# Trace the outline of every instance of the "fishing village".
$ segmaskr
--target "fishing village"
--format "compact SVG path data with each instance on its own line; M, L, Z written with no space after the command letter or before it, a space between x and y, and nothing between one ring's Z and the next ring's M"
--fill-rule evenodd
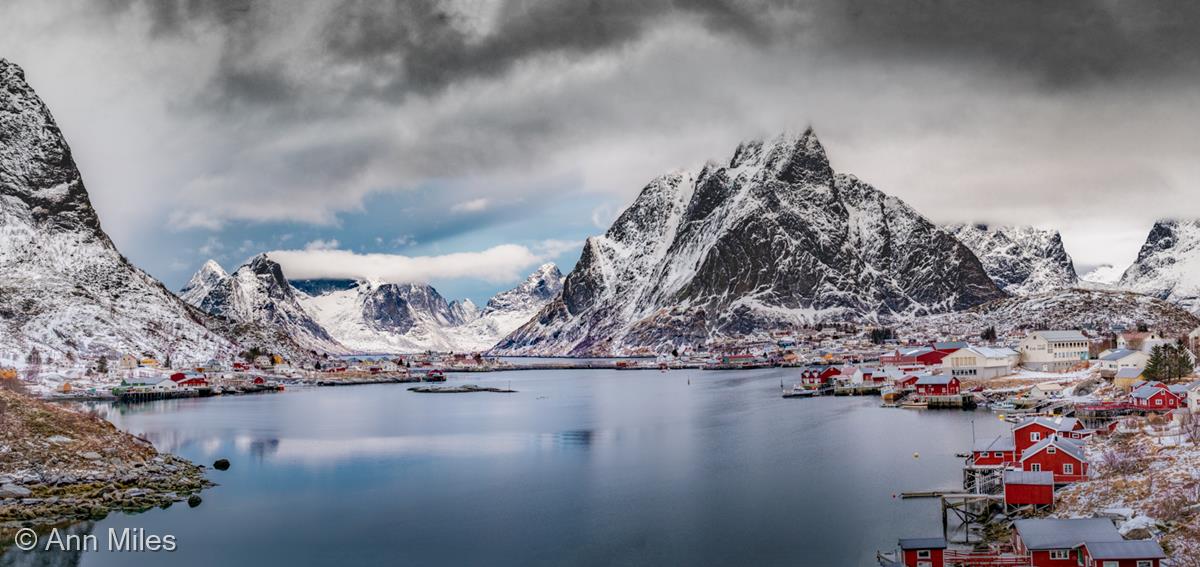
M1165 562L1169 550L1200 550L1196 505L1171 507L1163 498L1195 503L1200 464L1195 447L1200 438L1200 387L1194 354L1200 329L1181 337L1168 337L1149 330L1029 330L998 338L992 329L966 340L899 339L892 331L869 328L835 327L778 333L734 345L717 345L721 354L688 352L614 359L520 359L471 354L427 353L416 355L325 357L293 364L276 355L254 353L229 362L212 360L180 368L145 354L70 366L29 357L0 369L0 379L14 381L48 401L109 400L127 404L174 398L285 392L289 389L413 382L412 393L515 393L510 387L461 383L445 386L447 375L544 369L606 369L670 375L673 370L696 369L722 373L774 368L781 377L779 397L799 411L827 396L873 396L893 411L970 410L1006 423L1010 432L957 449L962 460L961 487L913 487L894 496L901 499L934 499L940 502L942 534L917 533L876 554L880 565L914 567L1113 565L1137 567L1190 564Z

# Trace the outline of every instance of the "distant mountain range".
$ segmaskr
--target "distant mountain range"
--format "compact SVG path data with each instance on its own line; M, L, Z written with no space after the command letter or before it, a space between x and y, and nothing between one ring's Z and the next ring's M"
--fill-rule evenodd
M946 230L974 252L983 264L987 273L1002 290L1015 295L1031 295L1075 286L1079 280L1072 259L1065 249L1060 234L1056 231L1039 229L1031 227L991 226L979 224L960 224L947 226Z
M278 264L264 254L252 259L229 275L214 261L207 261L180 293L185 301L211 314L235 320L273 326L296 338L299 343L321 352L398 353L427 351L481 352L486 350L532 316L561 290L562 276L555 264L544 264L517 287L498 294L481 310L469 300L449 302L429 284L408 283L400 284L340 279L288 281Z

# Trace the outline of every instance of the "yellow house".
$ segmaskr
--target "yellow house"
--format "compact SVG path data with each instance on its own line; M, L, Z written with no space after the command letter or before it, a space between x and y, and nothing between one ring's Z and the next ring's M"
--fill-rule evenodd
M277 354L273 354L272 356L272 360L275 365L282 365L284 361L284 360L281 356Z
M1128 367L1119 369L1113 379L1113 385L1118 388L1126 392L1130 391L1135 383L1146 380L1143 375L1143 370L1133 367Z
M146 367L150 367L154 368L159 366L160 363L154 358L144 358L139 361L139 366Z
M13 368L4 367L0 367L0 379L17 379L17 371Z

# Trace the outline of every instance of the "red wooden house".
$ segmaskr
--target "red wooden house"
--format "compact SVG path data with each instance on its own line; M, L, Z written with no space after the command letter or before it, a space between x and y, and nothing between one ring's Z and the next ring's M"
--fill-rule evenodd
M1161 382L1146 382L1132 391L1130 395L1130 401L1136 408L1151 411L1170 411L1182 406L1182 400L1165 385Z
M1102 542L1085 543L1080 549L1083 565L1101 567L1159 567L1161 560L1166 558L1165 553L1156 541L1149 540L1130 540L1126 541Z
M1111 520L1100 518L1081 519L1022 519L1014 522L1013 546L1018 553L1028 555L1032 567L1159 567L1159 561L1166 556L1154 541L1125 541Z
M833 377L839 375L839 370L835 367L809 367L801 371L800 383L806 387L814 388L826 385L831 381Z
M915 389L916 384L920 377L917 375L906 375L901 378L897 379L892 383L897 390L904 390Z
M1050 437L1029 448L1021 453L1020 461L1022 470L1033 472L1043 472L1047 471L1053 473L1055 483L1060 484L1078 482L1087 479L1089 464L1081 446L1074 441L1057 437Z
M909 539L899 539L899 545L904 567L944 567L944 555L947 545L944 538L911 538Z
M1006 505L1013 507L1024 506L1051 507L1054 502L1054 477L1052 472L1032 472L1009 470L1004 472L1004 495Z
M179 387L207 387L208 385L207 381L202 375L179 372L173 374L169 377L171 381L176 383Z
M972 450L972 464L979 467L988 466L1004 466L1018 461L1015 442L1013 436L1009 435L1001 435L991 440L978 440Z
M1018 457L1020 457L1026 449L1043 441L1048 438L1056 436L1074 439L1084 439L1088 433L1084 429L1083 423L1074 418L1055 418L1037 417L1025 420L1014 428L1013 433Z
M925 375L920 377L915 384L917 394L925 395L933 395L937 396L958 394L960 390L960 381L955 377L947 375Z

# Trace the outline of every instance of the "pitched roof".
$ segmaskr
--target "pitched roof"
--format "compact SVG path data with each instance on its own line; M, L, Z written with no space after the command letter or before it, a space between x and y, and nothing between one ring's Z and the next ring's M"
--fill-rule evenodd
M899 540L899 545L902 550L935 549L945 549L947 546L946 539L940 538L903 538Z
M916 383L918 385L949 385L953 377L948 375L928 375L921 375Z
M947 342L937 342L933 343L933 349L938 350L955 350L970 347L969 343L962 341L949 341Z
M1016 426L1014 430L1022 428L1037 423L1057 432L1065 432L1074 431L1079 422L1077 418L1061 417L1052 419L1047 417L1040 416L1026 419Z
M1126 379L1135 379L1141 376L1144 371L1141 369L1129 367L1118 369L1115 378Z
M973 452L991 452L1004 451L1011 452L1016 450L1015 438L1011 435L1000 435L991 440L983 439L977 440L973 448Z
M1054 485L1053 471L1030 471L1008 470L1004 472L1004 484L1039 485Z
M1131 392L1131 397L1139 399L1149 399L1159 392L1165 390L1169 392L1166 388L1162 388L1157 384L1152 382L1143 384Z
M1013 524L1025 546L1031 550L1070 549L1087 542L1092 543L1113 542L1124 541L1111 520L1100 518L1089 518L1087 519L1026 519L1018 520Z
M1088 554L1094 559L1099 560L1140 559L1165 559L1166 555L1158 543L1151 540L1128 540L1124 541L1086 542Z
M1023 462L1034 455L1051 446L1053 446L1082 462L1086 462L1086 457L1082 447L1071 440L1052 436L1044 439L1026 450L1022 453L1021 461Z
M1140 351L1128 349L1116 349L1109 352L1099 358L1102 361L1118 361L1131 355L1140 353Z
M1072 342L1087 341L1087 339L1080 331L1074 330L1068 331L1048 330L1046 331L1038 331L1033 334L1040 336L1050 342Z

